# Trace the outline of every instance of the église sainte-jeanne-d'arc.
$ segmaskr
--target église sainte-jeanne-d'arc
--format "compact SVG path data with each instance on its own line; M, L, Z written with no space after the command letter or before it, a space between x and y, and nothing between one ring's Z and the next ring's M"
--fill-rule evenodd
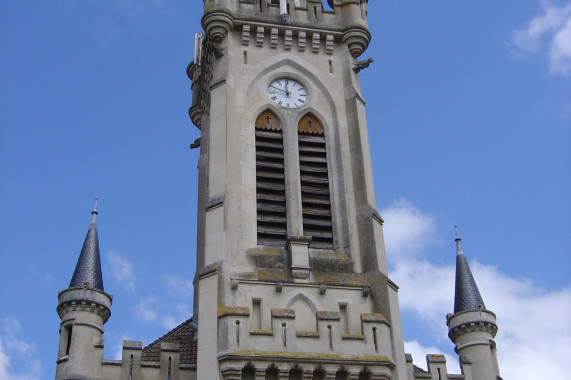
M228 379L370 379L381 380L448 379L483 380L500 379L494 339L497 329L495 314L487 310L463 252L460 239L456 235L456 282L454 311L443 318L459 358L462 374L449 374L443 355L427 355L428 372L414 365L411 355L405 353L398 300L398 287L389 277L383 234L383 220L376 208L365 107L358 75L372 60L360 58L372 39L367 26L367 0L204 0L203 33L196 37L195 57L187 69L192 91L191 120L200 131L200 138L191 146L200 148L196 261L193 316L145 347L140 341L124 341L121 360L104 359L104 325L111 316L112 297L104 290L97 233L96 206L69 287L58 293L58 313L61 319L56 379L190 379L209 380Z

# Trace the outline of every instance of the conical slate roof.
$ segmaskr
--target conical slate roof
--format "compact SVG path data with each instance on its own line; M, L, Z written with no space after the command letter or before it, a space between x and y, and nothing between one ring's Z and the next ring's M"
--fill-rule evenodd
M90 287L104 291L101 264L96 222L97 210L97 199L96 197L94 208L92 212L92 219L78 260L76 266L74 273L70 282L69 287L73 287L82 286L84 282Z
M486 309L482 298L467 261L462 249L461 240L456 232L457 253L456 260L456 272L455 293L454 314L462 311L475 309L479 306L484 310Z

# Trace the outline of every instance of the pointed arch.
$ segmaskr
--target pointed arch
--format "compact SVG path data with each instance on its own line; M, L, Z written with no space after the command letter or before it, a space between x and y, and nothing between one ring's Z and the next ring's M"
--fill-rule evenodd
M302 205L303 225L304 234L313 237L309 247L333 249L333 230L331 212L331 201L329 185L329 179L326 142L323 125L320 120L311 113L306 113L298 123L298 140Z
M257 214L257 243L264 245L285 245L287 234L284 158L283 135L280 120L271 110L266 109L257 116L255 123L256 165L256 192Z
M248 363L243 367L241 375L241 380L255 380L256 372L255 366L251 363Z
M265 380L278 380L279 378L279 370L273 362L271 365L267 367L265 374Z
M303 369L296 364L295 366L290 369L289 374L288 380L303 380Z
M277 131L281 131L281 123L279 119L272 110L267 109L260 113L256 119L255 124L256 129L262 130Z
M321 365L317 365L319 366L315 368L312 375L312 380L325 380L325 370Z
M296 331L313 332L317 331L317 323L316 314L318 307L316 303L305 294L301 293L298 293L289 300L286 305L286 309L293 309L296 316L295 321Z
M348 380L349 378L349 372L343 367L337 371L335 376L335 380Z
M284 305L283 303L285 309L290 309L291 307L295 302L300 300L306 303L314 313L315 313L322 308L319 307L321 306L316 300L304 293L298 293L289 298L288 300Z
M370 380L372 379L372 375L371 371L367 368L365 367L360 371L358 379L361 380Z

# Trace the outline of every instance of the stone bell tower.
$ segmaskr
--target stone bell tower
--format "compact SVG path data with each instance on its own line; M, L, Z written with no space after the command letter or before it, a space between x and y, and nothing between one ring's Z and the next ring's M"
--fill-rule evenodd
M330 0L324 5L321 0L204 0L203 38L198 38L197 53L187 72L192 84L191 120L201 131L199 164L198 236L194 315L198 322L197 379L406 379L406 367L396 286L388 277L381 218L376 209L364 102L359 81L359 71L370 62L358 60L372 38L367 27L367 0Z

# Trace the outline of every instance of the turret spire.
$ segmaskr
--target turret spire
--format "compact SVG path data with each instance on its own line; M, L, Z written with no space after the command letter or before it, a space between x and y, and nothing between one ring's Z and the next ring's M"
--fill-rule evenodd
M458 233L457 226L455 226L456 232L456 237L455 239L457 247L456 266L455 300L454 309L454 314L462 311L475 309L480 307L485 311L485 306L482 298L469 266L463 251L461 244L461 239Z
M89 228L78 260L69 287L83 286L84 282L89 287L104 291L103 283L99 247L96 221L96 217L98 213L97 208L97 204L98 198L95 198L95 203Z

